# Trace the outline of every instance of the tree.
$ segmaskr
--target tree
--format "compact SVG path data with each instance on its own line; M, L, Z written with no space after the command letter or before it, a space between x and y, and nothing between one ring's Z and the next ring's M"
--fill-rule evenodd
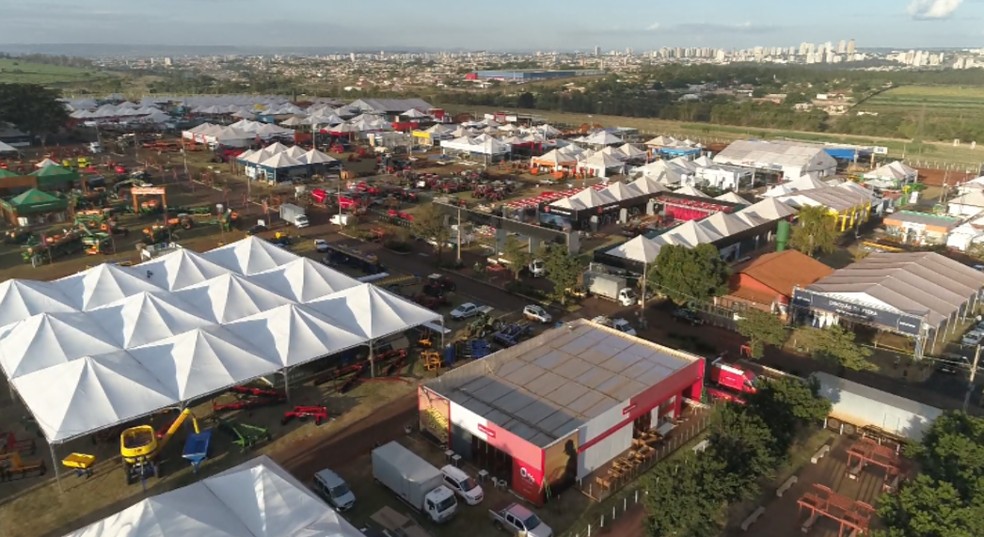
M748 338L752 357L757 359L763 357L765 345L780 346L785 343L787 335L785 325L779 317L768 312L756 309L750 309L741 313L741 318L737 323L737 329L740 334Z
M413 232L417 237L430 241L436 241L437 264L442 263L443 252L450 238L450 229L446 222L446 218L439 208L432 204L428 204L423 206L414 216L412 228Z
M566 305L567 295L566 290L575 286L582 276L584 269L582 262L575 256L569 254L565 246L558 244L551 244L544 247L542 251L542 257L547 276L553 284L553 289L550 294L551 299Z
M692 249L684 246L673 245L665 246L661 249L655 263L655 268L650 270L649 277L652 284L678 305L691 301L704 301L727 292L727 283L729 275L729 267L721 258L717 248L709 244L702 244Z
M736 477L733 490L729 492L728 499L748 499L757 493L756 487L751 485L761 477L772 473L777 461L776 441L769 427L761 417L737 405L723 405L716 408L709 434L710 447L707 456L721 460L725 463L724 474Z
M659 463L652 473L643 478L643 488L647 491L644 500L648 515L646 526L648 534L653 537L686 536L708 536L717 535L720 529L713 515L718 513L734 488L733 476L726 475L724 461L702 454L685 456L679 463Z
M793 228L790 243L791 247L811 257L816 253L829 253L835 250L839 235L836 225L836 219L831 216L827 208L820 206L803 206L797 217L797 223Z
M530 109L535 108L536 104L536 97L532 93L528 92L522 92L517 98L517 102L516 106L519 108L523 108Z
M838 325L834 325L827 328L810 328L804 333L803 342L814 358L836 363L848 369L859 371L869 371L877 369L868 359L873 354L871 350L858 344L854 333Z
M937 481L926 475L919 475L914 480L903 485L897 494L882 496L879 514L889 529L887 533L888 537L977 537L984 526L984 505L972 506L962 499L952 484L945 481Z
M0 118L11 123L17 128L35 136L40 136L43 142L47 135L56 132L68 122L68 114L62 103L57 100L60 96L57 91L33 84L0 84Z
M819 423L828 416L831 410L831 402L819 395L819 383L812 379L806 382L790 377L760 380L756 384L756 393L746 395L746 410L762 418L768 426L776 441L775 448L777 454L785 452L791 444L798 429L809 424Z
M920 460L924 471L935 478L952 484L963 497L972 497L977 490L984 496L984 419L967 415L963 413L947 413L937 419L925 435L921 444L910 449L908 454Z
M508 262L508 269L513 273L514 279L518 280L521 273L530 262L531 258L528 245L523 243L514 235L508 235L504 243L501 253L502 257Z

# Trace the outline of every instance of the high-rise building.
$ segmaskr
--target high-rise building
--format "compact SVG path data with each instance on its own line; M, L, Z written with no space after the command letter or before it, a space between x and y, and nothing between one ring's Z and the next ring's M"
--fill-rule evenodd
M846 41L842 39L842 40L839 41L837 46L837 50L836 50L838 54L842 54L846 53L847 45Z
M854 54L856 50L856 46L855 39L851 38L848 42L846 48L846 52L849 56Z
M596 56L597 57L601 55L601 47L599 46L595 46L594 49L594 56Z

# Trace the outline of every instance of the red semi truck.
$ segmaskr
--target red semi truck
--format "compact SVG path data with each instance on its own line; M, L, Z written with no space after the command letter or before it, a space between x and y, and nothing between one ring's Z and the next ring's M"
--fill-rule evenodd
M757 376L754 372L739 364L726 362L723 356L720 356L710 363L705 382L708 395L715 399L744 404L743 395L757 392L754 384Z

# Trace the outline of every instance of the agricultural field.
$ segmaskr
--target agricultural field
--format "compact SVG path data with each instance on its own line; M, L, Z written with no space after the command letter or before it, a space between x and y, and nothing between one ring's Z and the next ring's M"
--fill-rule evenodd
M908 110L926 108L927 112L962 113L973 111L984 113L984 88L965 86L901 86L876 95L864 103L864 108L872 110L883 109L904 109Z
M24 62L14 59L0 59L0 83L29 83L65 87L94 82L107 78L108 74L96 70L36 63Z

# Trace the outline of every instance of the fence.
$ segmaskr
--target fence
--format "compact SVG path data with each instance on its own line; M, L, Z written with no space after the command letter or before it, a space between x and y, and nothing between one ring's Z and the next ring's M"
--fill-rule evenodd
M664 460L680 448L686 445L706 429L710 419L709 407L701 403L689 401L686 402L692 405L693 412L685 422L676 428L663 444L657 450L653 457L616 481L608 492L603 490L592 481L581 485L581 491L593 499L597 500L605 506L596 517L592 516L590 520L582 526L573 528L564 533L565 537L587 537L608 531L629 509L636 506L645 496L647 492L638 488L623 490L625 486L633 482L657 464Z

